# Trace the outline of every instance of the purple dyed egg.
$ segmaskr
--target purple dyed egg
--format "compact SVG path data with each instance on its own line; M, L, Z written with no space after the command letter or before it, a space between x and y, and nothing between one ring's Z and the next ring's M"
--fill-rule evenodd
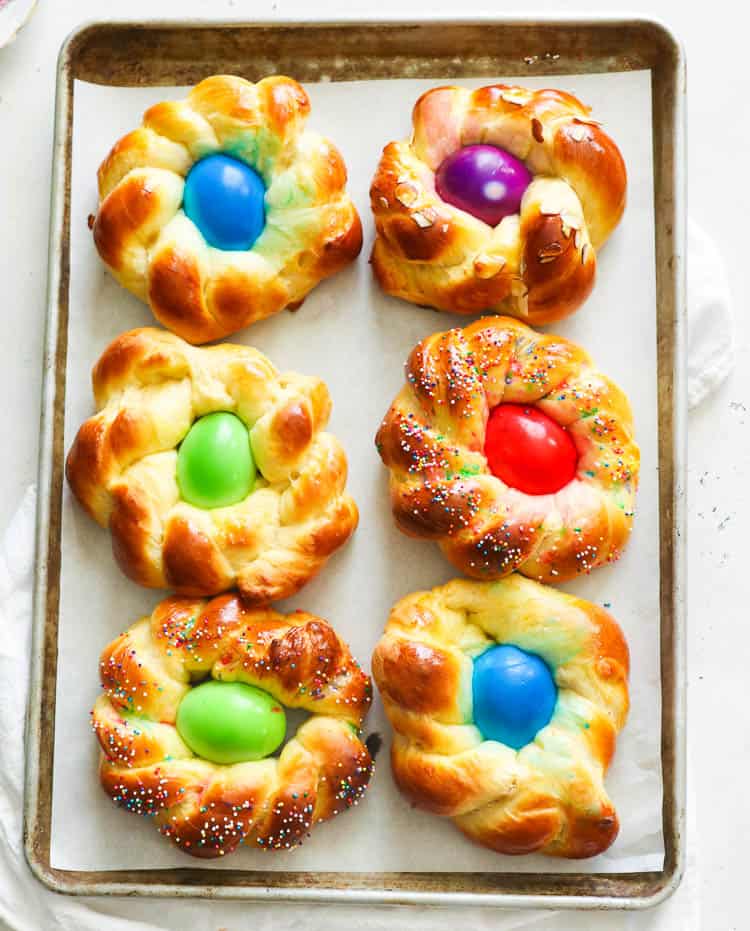
M519 212L523 195L532 179L532 175L523 162L504 150L491 145L479 144L467 146L458 150L446 158L439 167L436 174L436 191L444 201L469 213L491 226L495 226L505 217Z

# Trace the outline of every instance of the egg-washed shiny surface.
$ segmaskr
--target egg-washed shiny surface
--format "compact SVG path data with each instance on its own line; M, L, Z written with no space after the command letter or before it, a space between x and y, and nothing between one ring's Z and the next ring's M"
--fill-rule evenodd
M570 433L537 407L512 403L497 405L491 412L487 423L485 441L485 454L491 472L511 487L530 495L551 494L566 486L575 477L578 464L578 453Z
M509 644L500 644L489 648L474 660L472 681L474 722L486 739L498 741L517 750L534 740L537 733L550 722L557 700L557 689L550 669L541 657Z
M496 226L504 217L519 213L523 195L532 180L532 176L525 164L507 151L493 145L477 144L459 149L446 158L440 165L436 174L436 191L443 200L476 217L491 226Z
M209 681L189 690L179 705L176 724L180 736L198 757L220 764L231 764L262 759L275 751L284 740L286 729L286 715L283 707L269 694L253 686L238 682Z
M197 419L180 445L177 462L177 480L182 499L199 508L210 509L232 505L244 499L252 490L257 472L251 451L248 429L241 419L229 412L216 412Z
M196 163L189 172L185 181L183 204L186 215L194 222L209 245L227 251L244 251L251 248L265 227L265 186L259 174L246 163L225 154L215 154L206 157Z

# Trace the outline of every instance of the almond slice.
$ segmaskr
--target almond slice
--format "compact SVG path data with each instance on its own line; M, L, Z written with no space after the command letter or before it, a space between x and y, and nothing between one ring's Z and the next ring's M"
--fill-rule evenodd
M568 134L570 138L577 142L581 142L588 138L588 133L583 125L576 124L571 127Z
M568 227L573 230L577 230L581 229L583 222L579 216L568 212L560 212L561 220L564 226Z
M506 264L506 260L503 256L495 255L489 255L485 253L481 253L475 257L473 265L475 274L481 279L488 279L494 277L502 271Z
M558 242L551 242L538 251L537 258L540 264L546 264L557 260L563 252L562 244Z
M420 229L425 229L429 228L433 225L433 221L423 213L419 212L415 212L411 214L412 218L416 224Z
M414 205L418 198L418 190L414 185L408 182L400 182L395 189L395 197L404 207L410 207Z

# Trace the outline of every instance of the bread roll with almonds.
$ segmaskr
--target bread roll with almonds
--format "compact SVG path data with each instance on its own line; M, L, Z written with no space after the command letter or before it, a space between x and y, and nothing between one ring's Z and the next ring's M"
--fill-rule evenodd
M476 314L487 311L515 316L535 326L556 321L576 311L595 285L596 255L620 220L626 201L626 168L618 147L590 114L590 109L569 93L554 89L532 90L517 86L491 85L474 90L453 86L434 88L421 96L414 107L412 138L386 145L369 192L377 234L370 262L383 291L411 302L455 313ZM436 175L447 158L471 145L492 146L523 162L532 176L518 209L493 226L442 198L436 188Z

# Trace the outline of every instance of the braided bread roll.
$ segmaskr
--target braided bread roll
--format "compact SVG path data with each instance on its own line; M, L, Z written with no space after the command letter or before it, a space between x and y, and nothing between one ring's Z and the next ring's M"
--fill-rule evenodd
M372 759L357 734L371 705L371 683L349 652L349 648L324 620L301 611L285 616L269 609L249 609L236 595L224 595L208 601L169 597L110 644L101 655L100 670L104 691L93 708L92 723L102 749L100 776L103 788L117 804L134 813L151 816L160 832L186 853L203 858L223 856L244 843L267 850L288 849L301 844L313 826L356 804L366 790L372 771ZM194 680L208 676L226 682L243 682L264 689L285 706L307 710L312 715L282 749L280 757L222 766L194 756L175 728L178 706Z
M260 604L292 595L320 570L332 553L346 542L356 527L359 512L345 489L348 463L338 439L323 431L330 415L331 401L326 385L318 378L277 371L266 357L251 347L227 344L198 349L163 330L144 328L122 334L111 343L94 367L92 381L98 412L81 426L68 455L65 474L76 498L101 526L110 528L114 556L126 576L149 588L170 588L187 595L212 595L236 586L249 604ZM232 411L246 424L259 477L251 494L235 505L205 510L182 501L176 477L177 449L196 418L215 411Z
M602 780L614 753L617 734L624 725L628 709L629 650L620 628L608 613L594 604L514 575L492 584L458 579L431 591L413 593L396 604L372 658L373 675L394 731L391 760L394 778L402 791L416 806L451 819L468 838L502 854L540 853L581 859L603 852L615 839L620 825ZM551 721L520 751L484 737L472 721L472 659L496 642L513 644L544 659L552 672L559 692Z
M448 559L465 574L478 579L497 579L515 570L544 582L562 582L618 558L631 532L640 461L629 403L623 391L597 369L584 349L561 337L539 333L512 318L484 318L467 327L434 334L416 345L406 364L406 383L384 418L376 438L377 449L391 474L390 489L393 514L399 528L410 536L435 540ZM511 487L490 472L483 448L489 411L504 402L535 406L569 431L579 456L575 478L555 494L530 495Z
M354 260L361 250L362 232L359 216L346 191L347 171L341 155L331 141L304 129L311 105L305 90L290 77L270 76L255 84L235 76L217 75L198 83L185 100L160 102L145 112L142 126L118 140L98 170L99 206L93 227L94 241L100 256L119 283L148 304L159 322L193 344L216 340L289 307L298 307L313 287ZM264 178L266 227L249 251L228 251L211 247L182 209L184 179L196 161L223 151L247 163Z
M386 145L369 193L377 234L371 258L373 270L384 291L414 303L456 313L475 314L487 311L512 315L538 326L570 315L584 302L594 285L597 252L618 224L626 203L626 169L618 148L577 98L560 90L531 90L516 86L492 85L473 90L460 87L437 87L421 95L414 108L412 138ZM445 159L461 147L482 143L502 148L524 162L534 177L521 202L520 213L506 217L494 228L443 200L435 190L435 173Z

